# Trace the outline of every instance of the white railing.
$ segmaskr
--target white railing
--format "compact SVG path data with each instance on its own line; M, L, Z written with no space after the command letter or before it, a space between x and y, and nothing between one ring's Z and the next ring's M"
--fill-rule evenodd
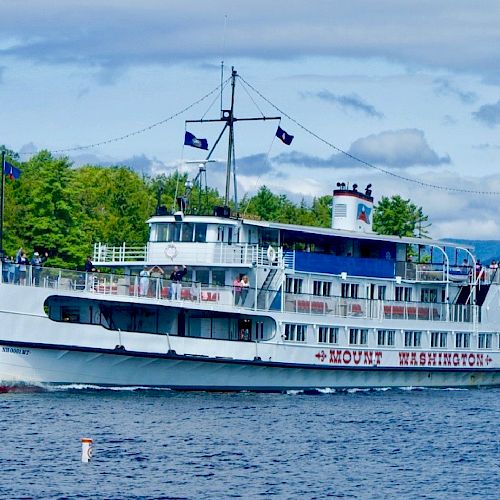
M129 262L138 261L142 262L147 260L147 246L128 246L124 243L120 246L110 246L100 243L95 243L94 248L93 261L95 264L106 263Z
M243 309L268 311L272 309L277 311L281 309L281 303L272 308L273 300L279 291L275 289L261 290L257 295L255 289L250 287L239 305L235 304L235 299L232 286L216 286L196 282L182 283L175 288L169 279L99 273L88 273L64 269L44 268L38 271L29 266L25 274L17 272L10 273L9 265L7 276L2 272L2 281L13 286L39 287L78 292L85 292L105 297L110 295L156 301L170 300L179 302L186 301L202 303L213 307L224 306L233 307L237 310ZM337 297L326 297L307 294L283 294L284 311L290 313L371 319L444 321L467 323L473 322L476 316L480 322L481 310L478 306L436 303L385 301Z
M283 252L281 248L272 248L248 244L208 243L180 242L151 242L143 247L120 245L122 246L110 246L100 243L94 245L93 263L98 265L117 264L134 261L162 265L168 264L205 265L215 264L232 265L283 267Z

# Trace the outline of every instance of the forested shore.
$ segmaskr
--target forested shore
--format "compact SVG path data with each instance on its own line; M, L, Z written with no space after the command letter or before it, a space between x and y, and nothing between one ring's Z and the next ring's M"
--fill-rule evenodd
M13 256L21 246L29 255L36 250L42 254L48 253L49 257L47 264L54 267L77 268L84 264L86 256L91 254L94 242L102 242L112 245L119 245L125 242L130 246L146 244L148 236L148 228L145 221L154 214L158 206L162 205L168 210L175 209L175 197L185 195L188 174L161 175L154 178L144 176L125 166L105 167L90 165L74 168L69 158L55 156L46 151L41 151L23 163L13 152L7 155L8 162L15 165L22 172L18 179L12 180L7 177L5 183L4 249L7 255ZM243 198L240 203L240 213L245 212L245 217L284 222L329 227L331 218L331 195L315 198L310 205L304 202L295 205L286 195L274 195L267 187L262 186L255 196ZM190 197L192 201L187 210L200 210L204 213L212 213L213 207L223 205L223 198L217 190L210 188L200 194L194 185Z

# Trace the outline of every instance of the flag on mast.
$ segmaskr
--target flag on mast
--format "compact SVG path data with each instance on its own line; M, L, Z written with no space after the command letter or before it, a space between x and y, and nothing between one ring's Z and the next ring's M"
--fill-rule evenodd
M197 138L191 133L187 131L186 130L185 135L184 145L186 145L201 149L208 150L208 143L207 139L201 139Z
M290 145L294 137L295 136L290 135L279 126L276 132L276 136L286 145Z
M20 169L17 168L9 162L5 161L4 168L4 174L9 178L12 180L16 180L19 179L21 173Z

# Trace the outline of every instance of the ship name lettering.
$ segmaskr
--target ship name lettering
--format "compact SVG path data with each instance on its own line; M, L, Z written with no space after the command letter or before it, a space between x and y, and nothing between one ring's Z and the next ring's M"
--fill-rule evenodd
M2 352L7 353L19 354L24 355L28 355L30 354L30 350L29 349L25 349L14 347L7 347L3 346L2 348Z
M481 367L493 360L489 356L486 360L483 353L465 353L435 352L415 352L399 351L399 366L423 366L464 367ZM365 364L367 364L366 359L367 357L365 352ZM374 354L376 358L377 353Z
M339 349L330 349L328 361L330 364L347 365L351 364L371 366L376 365L380 365L382 360L382 351L343 350Z

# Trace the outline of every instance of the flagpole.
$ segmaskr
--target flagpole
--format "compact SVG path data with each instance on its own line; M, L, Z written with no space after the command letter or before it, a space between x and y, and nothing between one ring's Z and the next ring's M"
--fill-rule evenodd
M5 162L5 150L6 149L2 148L1 155L1 171L0 194L0 207L1 211L0 220L0 258L4 258L3 241L3 232L4 210L4 184Z

